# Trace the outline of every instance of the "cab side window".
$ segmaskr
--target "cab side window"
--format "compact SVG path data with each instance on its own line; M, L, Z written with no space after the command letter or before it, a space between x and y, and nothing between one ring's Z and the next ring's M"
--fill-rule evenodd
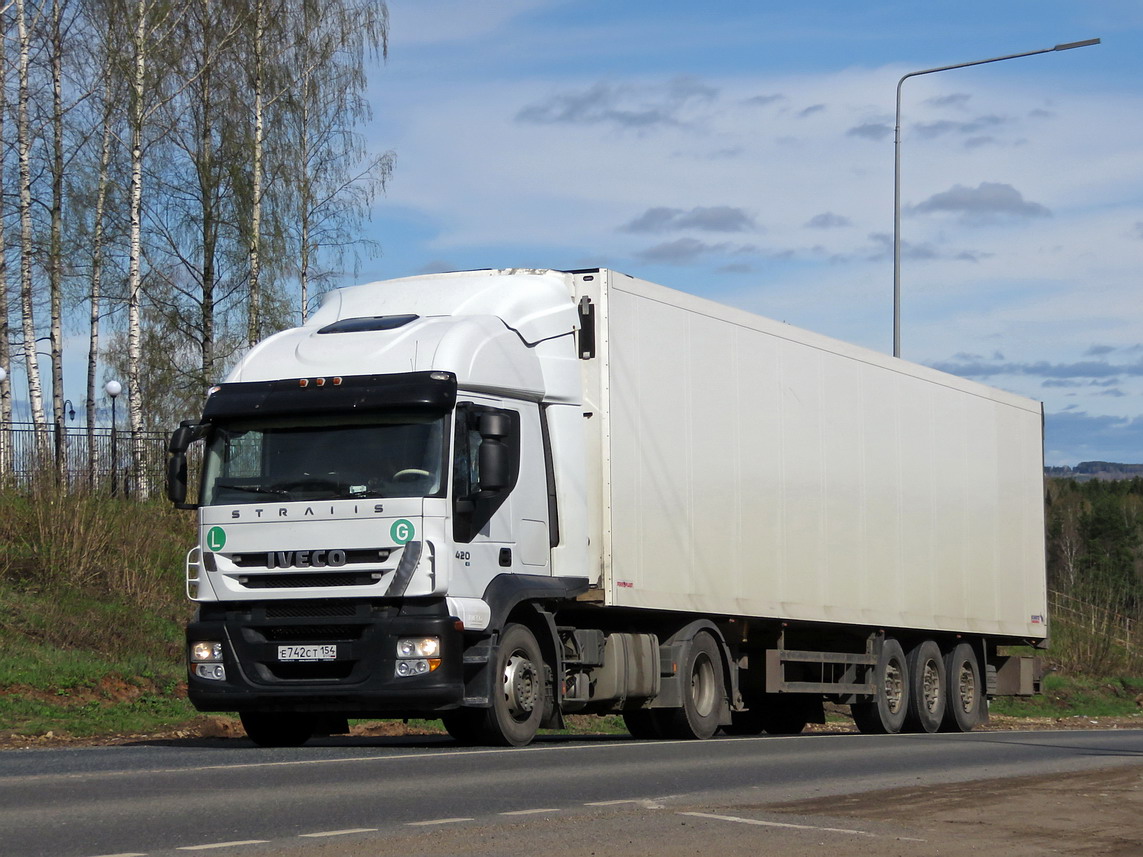
M457 542L471 542L508 498L518 478L520 457L520 415L515 411L462 403L457 406L453 484L454 510L454 537Z

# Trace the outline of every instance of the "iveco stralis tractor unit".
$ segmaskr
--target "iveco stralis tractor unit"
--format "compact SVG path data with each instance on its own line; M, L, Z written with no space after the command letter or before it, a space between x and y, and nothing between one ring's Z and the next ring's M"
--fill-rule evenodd
M169 495L181 507L198 509L199 544L187 558L187 586L199 612L187 630L190 698L201 711L238 711L250 736L261 745L291 744L346 729L348 718L439 718L458 740L520 746L570 713L620 712L633 735L706 738L717 732L795 732L822 716L823 700L849 705L862 732L969 730L986 716L989 695L1037 690L1036 659L1006 656L1004 645L1041 645L1047 636L1040 406L1036 402L600 268L591 271L493 270L405 278L333 291L306 325L276 334L254 347L208 397L201 418L176 430L170 445ZM187 450L200 443L203 464L188 503Z

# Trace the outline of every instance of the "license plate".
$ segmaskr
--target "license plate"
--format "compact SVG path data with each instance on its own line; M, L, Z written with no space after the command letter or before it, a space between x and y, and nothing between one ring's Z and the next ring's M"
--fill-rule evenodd
M278 661L328 661L337 659L337 646L330 644L322 645L291 645L278 647Z

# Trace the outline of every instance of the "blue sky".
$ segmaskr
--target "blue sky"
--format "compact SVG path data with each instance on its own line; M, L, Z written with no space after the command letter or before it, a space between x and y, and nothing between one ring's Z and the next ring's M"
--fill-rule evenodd
M1103 44L909 79L902 103L902 356L1045 401L1049 465L1097 459L1143 463L1143 2L975 2L614 2L392 0L390 61L373 73L371 146L396 152L395 173L368 229L384 251L354 274L360 282L438 270L486 267L608 267L882 351L892 351L893 93L906 72L1034 50L1099 36Z

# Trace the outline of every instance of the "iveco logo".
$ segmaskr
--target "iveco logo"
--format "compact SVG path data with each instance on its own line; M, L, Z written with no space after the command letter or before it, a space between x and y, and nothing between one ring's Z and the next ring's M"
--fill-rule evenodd
M311 568L340 567L346 565L347 560L345 549L326 550L271 552L267 553L266 568Z

